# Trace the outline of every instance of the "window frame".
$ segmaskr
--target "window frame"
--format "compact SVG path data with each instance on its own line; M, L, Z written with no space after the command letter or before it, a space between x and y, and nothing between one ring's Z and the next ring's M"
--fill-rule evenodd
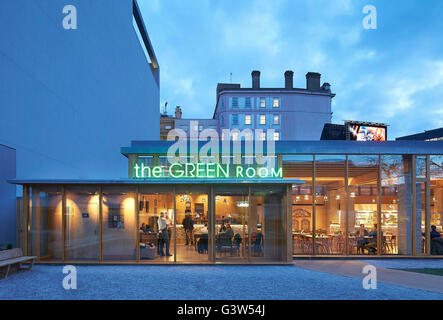
M244 105L245 109L251 109L252 107L252 98L250 97L245 97L245 103ZM249 102L249 103L246 102L250 101Z
M260 114L259 117L259 124L262 125L266 125L267 120L266 119L266 114ZM264 120L264 123L262 123L262 116Z
M273 108L280 108L280 98L278 97L273 97ZM275 104L276 100L277 102L277 107Z
M231 117L232 115L231 121L231 125L239 125L239 115L237 114L232 114Z
M259 107L262 108L266 108L266 97L260 97L259 100ZM261 103L264 102L264 105Z
M238 109L239 107L239 102L238 97L231 97L231 108L234 109ZM233 102L236 101L236 103Z
M274 114L273 117L273 125L280 125L280 115L278 114ZM275 121L276 119L277 117L277 122Z

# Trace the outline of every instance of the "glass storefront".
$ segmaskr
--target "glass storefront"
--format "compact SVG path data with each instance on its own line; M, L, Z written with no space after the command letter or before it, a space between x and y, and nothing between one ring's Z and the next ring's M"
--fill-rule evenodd
M428 204L426 195L428 182L427 179L428 175L427 160L426 156L421 155L415 157L415 191L416 195L414 201L415 214L413 221L414 226L413 231L413 243L415 254L422 255L426 253L427 249L427 245L426 241L428 237L426 229L427 229L426 225L427 223L426 219L427 213L427 204Z
M250 236L248 239L249 256L256 261L284 261L286 254L287 244L285 211L286 195L286 190L284 186L251 186L249 225Z
M320 254L344 254L345 250L345 236L346 230L345 219L346 215L345 168L346 156L340 155L315 155L315 207L316 217L315 221L316 239L316 252Z
M65 248L66 260L90 260L95 261L99 260L100 247L99 228L99 213L100 209L99 188L95 186L68 186L66 190L65 239Z
M209 244L209 231L208 227L209 205L209 187L205 186L187 186L177 185L175 188L175 196L176 214L175 212L176 236L175 246L176 254L176 261L181 262L188 262L201 263L208 262Z
M292 187L292 231L294 255L401 255L406 256L431 254L434 242L431 233L435 229L434 237L442 232L443 174L442 164L443 156L382 155L282 155L284 178L300 178L301 183Z
M357 155L348 157L348 179L349 201L349 210L348 221L349 225L348 232L348 249L350 254L378 254L378 238L379 234L378 230L379 204L378 190L379 156L375 155Z
M30 206L28 242L28 253L38 256L39 261L57 262L58 261L121 262L139 261L145 263L207 263L218 261L230 261L245 262L259 260L282 262L286 260L286 230L285 213L286 185L267 186L235 185L179 185L91 185L52 185L45 187L32 187L29 199Z
M249 209L250 205L249 188L246 186L214 186L215 204L215 253L217 261L236 260L248 260L250 256L249 249Z
M430 156L430 201L430 223L431 227L430 242L430 253L433 255L439 252L438 248L439 244L437 239L439 239L438 235L443 232L442 226L443 214L443 155L438 156Z
M63 259L62 206L62 188L55 186L39 187L32 187L30 202L30 208L28 246L30 255L38 256L41 261L59 261Z
M167 186L163 187L157 186L141 186L139 190L138 201L138 219L139 253L140 261L161 261L163 262L174 261L174 251L172 246L174 237L173 229L174 209L173 186Z
M136 205L135 200L136 196L135 187L127 186L120 187L114 186L103 186L102 215L102 234L103 260L117 261L126 260L136 260L136 254Z
M305 155L281 155L278 160L283 170L283 178L271 184L259 181L187 183L182 182L109 184L99 182L86 184L25 184L29 208L23 221L28 231L24 240L28 254L39 256L39 261L130 262L155 263L220 263L288 262L293 256L360 255L391 256L423 256L440 254L441 240L436 240L442 231L443 193L443 156L385 155L336 155L309 154Z
M284 156L283 159L284 177L288 179L297 177L301 180L300 184L292 186L292 197L291 201L293 254L313 254L313 234L312 230L313 226L313 213L314 209L313 204L313 176L314 164L312 155L293 155L289 156Z
M407 255L411 255L411 243L410 239L411 229L411 208L410 204L411 200L410 196L411 184L411 156L393 155L387 155L381 157L381 217L383 236L383 252L386 254Z

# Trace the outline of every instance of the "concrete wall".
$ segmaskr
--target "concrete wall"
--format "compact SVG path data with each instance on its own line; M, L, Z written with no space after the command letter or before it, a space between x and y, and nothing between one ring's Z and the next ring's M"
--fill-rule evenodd
M49 1L3 0L0 5L0 142L17 149L17 178L119 178L127 176L127 159L120 154L119 148L133 140L159 139L159 89L133 25L133 0L53 0ZM64 16L62 9L67 3L77 7L78 30L64 30L62 23Z
M16 150L0 144L0 247L4 248L9 244L16 245L16 193L15 186L8 183L7 180L15 178L16 172Z

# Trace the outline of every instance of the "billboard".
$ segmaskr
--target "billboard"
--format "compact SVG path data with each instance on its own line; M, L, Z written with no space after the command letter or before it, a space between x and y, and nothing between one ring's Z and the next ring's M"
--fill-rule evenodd
M387 141L387 127L385 126L357 123L348 123L349 132L350 136L350 140L359 141Z

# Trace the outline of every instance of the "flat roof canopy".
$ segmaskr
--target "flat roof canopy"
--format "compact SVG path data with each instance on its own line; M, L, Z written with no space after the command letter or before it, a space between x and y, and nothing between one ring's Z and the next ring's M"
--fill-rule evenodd
M443 141L387 141L383 142L373 141L324 140L318 141L275 141L275 155L308 154L388 154L406 154L425 154L434 155L443 154ZM132 141L130 147L121 147L121 153L126 157L131 154L160 154L165 155L168 153L169 147L173 145L176 141ZM245 144L244 141L240 143L241 154L245 154ZM207 141L198 141L198 150L207 143ZM263 142L263 151L266 156L267 153L267 144ZM234 143L230 140L230 150L235 150ZM191 150L189 139L187 142L187 151ZM220 155L222 150L222 143L220 140L219 145ZM253 150L256 145L253 144Z
M109 180L69 179L14 179L8 180L9 183L21 185L62 184L74 185L97 184L117 185L128 184L304 184L305 181L298 179L183 179L179 178L175 179L168 179L161 178L157 179L123 179Z

